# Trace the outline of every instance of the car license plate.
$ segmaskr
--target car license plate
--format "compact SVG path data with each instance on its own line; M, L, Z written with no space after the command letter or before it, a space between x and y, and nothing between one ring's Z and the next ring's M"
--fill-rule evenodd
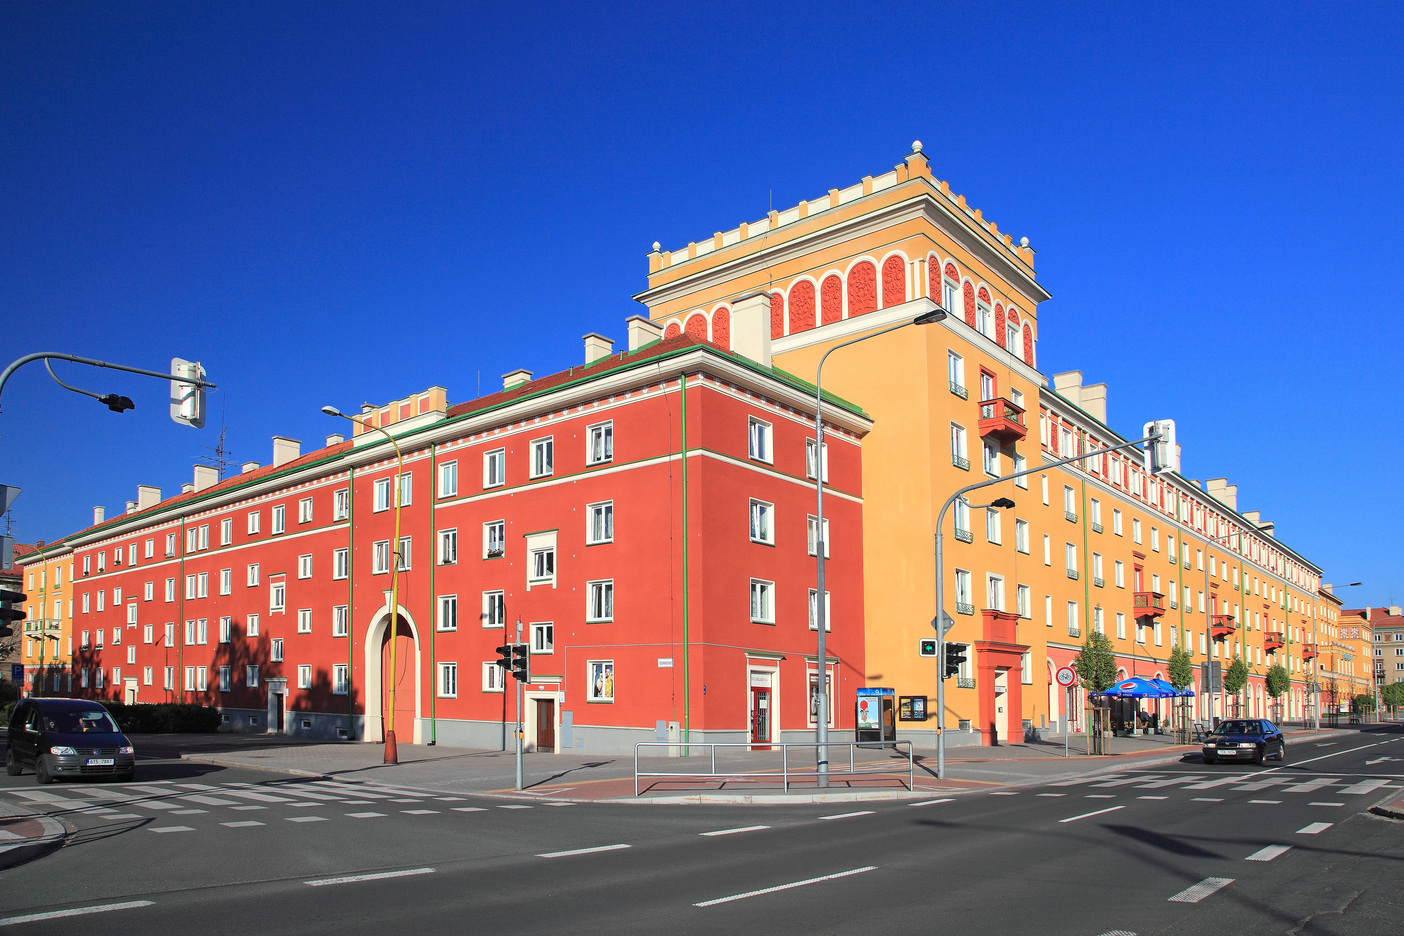
M111 758L90 758L86 760L86 766L115 766L115 759Z
M1237 749L1218 749L1218 756L1234 756L1238 753Z

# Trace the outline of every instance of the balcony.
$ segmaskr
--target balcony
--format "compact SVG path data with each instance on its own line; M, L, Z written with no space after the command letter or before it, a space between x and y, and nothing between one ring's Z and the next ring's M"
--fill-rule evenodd
M1068 578L1072 580L1078 580L1079 576L1078 570L1070 568L1066 570L1067 579Z
M976 688L976 682L974 677L966 677L958 676L956 682L957 688L966 689L972 689Z
M1103 578L1099 576L1093 576L1092 583L1094 587L1101 588L1105 586L1105 582Z
M951 393L959 397L964 400L968 400L968 390L962 385L953 381L951 381L949 385Z
M972 603L957 601L956 605L957 613L967 615L973 615L975 609Z
M955 536L957 540L966 543L973 543L973 533L968 530L957 528L955 531Z
M1312 644L1304 644L1301 654L1302 661L1309 661L1313 660L1317 657L1318 653L1317 649L1314 643Z
M1223 614L1211 615L1210 635L1212 640L1222 641L1232 636L1238 627L1233 615Z
M1285 646L1285 636L1281 633L1268 632L1264 638L1264 653L1274 653L1281 649Z
M1077 625L1068 625L1068 637L1079 638L1081 634L1080 627Z
M1005 443L1021 441L1026 437L1027 431L1024 421L1024 409L1006 399L981 400L980 405L979 433L982 438L994 437Z
M1101 523L1095 521L1091 523L1091 528L1094 533L1101 533L1105 531Z
M1078 516L1076 512L1068 510L1065 510L1065 519L1070 522L1077 523Z
M968 471L970 466L969 459L953 453L952 456L952 465L958 469Z
M1133 601L1134 617L1139 618L1147 617L1152 618L1163 616L1165 612L1164 593L1152 591L1139 591L1134 593Z

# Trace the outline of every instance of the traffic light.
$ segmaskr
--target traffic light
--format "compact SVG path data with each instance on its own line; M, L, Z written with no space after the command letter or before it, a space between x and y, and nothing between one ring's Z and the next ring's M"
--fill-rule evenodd
M926 657L933 657L937 656L937 639L919 639L919 656Z
M171 363L170 415L174 421L197 428L203 428L205 421L205 388L200 382L204 380L206 374L199 362L189 362L175 357Z
M948 678L959 673L962 664L966 662L967 646L960 644L946 643L945 648L945 657L943 678Z
M525 683L530 681L529 647L526 643L513 644L513 653L511 669L512 676L521 682Z
M506 644L495 648L500 657L496 664L506 672L513 671L514 644Z
M22 609L11 607L11 603L24 603L28 596L24 593L0 589L0 637L8 637L13 635L13 630L10 626L10 622L22 620L26 617L26 612Z
M1175 424L1173 420L1157 420L1144 425L1143 434L1147 436L1156 435L1157 439L1146 444L1145 453L1145 468L1148 473L1158 475L1168 471L1180 472L1178 447L1176 443Z

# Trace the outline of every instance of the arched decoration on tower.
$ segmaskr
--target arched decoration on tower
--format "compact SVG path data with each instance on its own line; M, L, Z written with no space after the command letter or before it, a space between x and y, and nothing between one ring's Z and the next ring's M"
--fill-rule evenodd
M729 325L730 309L725 306L720 306L712 312L712 342L730 351Z
M681 328L677 320L672 320L666 326L664 334L664 340L678 337L681 333Z
M688 317L684 327L685 332L691 337L698 340L706 341L708 338L708 325L707 320L704 314L698 312Z
M996 334L995 336L997 344L1004 348L1006 342L1005 327L1005 310L1001 303L995 303L995 326Z
M988 304L991 302L991 297L986 287L982 286L979 289L977 297L979 301Z
M1023 357L1026 364L1034 366L1034 336L1030 325L1026 322L1023 327Z
M952 263L947 262L944 270L946 278L958 283L960 280L960 275L957 267Z
M815 293L814 284L808 280L801 280L793 285L790 291L789 300L790 313L789 330L791 334L812 329L815 325Z
M867 260L856 263L849 271L847 289L849 318L875 311L877 307L877 272L875 266Z
M973 285L967 280L964 284L963 289L964 311L966 323L973 329L976 324L976 300Z
M826 325L842 320L843 291L842 280L838 274L830 274L823 279L820 290L821 322Z
M941 279L939 258L934 254L929 254L927 260L927 296L935 302L940 303L941 295Z
M771 294L770 314L771 334L772 340L782 337L785 333L784 310L784 295L778 291Z
M902 256L894 254L886 259L883 264L882 293L882 308L903 304L906 300L906 263Z
M1016 308L1011 305L1006 311L1006 315L1008 323L1016 327L1017 327L1022 323L1018 312Z

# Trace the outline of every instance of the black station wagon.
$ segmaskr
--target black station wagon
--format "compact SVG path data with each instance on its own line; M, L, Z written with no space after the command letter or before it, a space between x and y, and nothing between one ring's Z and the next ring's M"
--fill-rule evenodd
M1265 719L1230 719L1221 722L1204 738L1202 750L1204 763L1214 763L1218 760L1250 760L1260 765L1270 756L1285 762L1285 736L1272 722Z
M61 778L111 777L123 781L133 780L135 768L134 747L104 707L91 701L51 698L24 699L15 706L8 730L6 769L10 776L20 775L26 767L33 767L38 784L46 784Z

